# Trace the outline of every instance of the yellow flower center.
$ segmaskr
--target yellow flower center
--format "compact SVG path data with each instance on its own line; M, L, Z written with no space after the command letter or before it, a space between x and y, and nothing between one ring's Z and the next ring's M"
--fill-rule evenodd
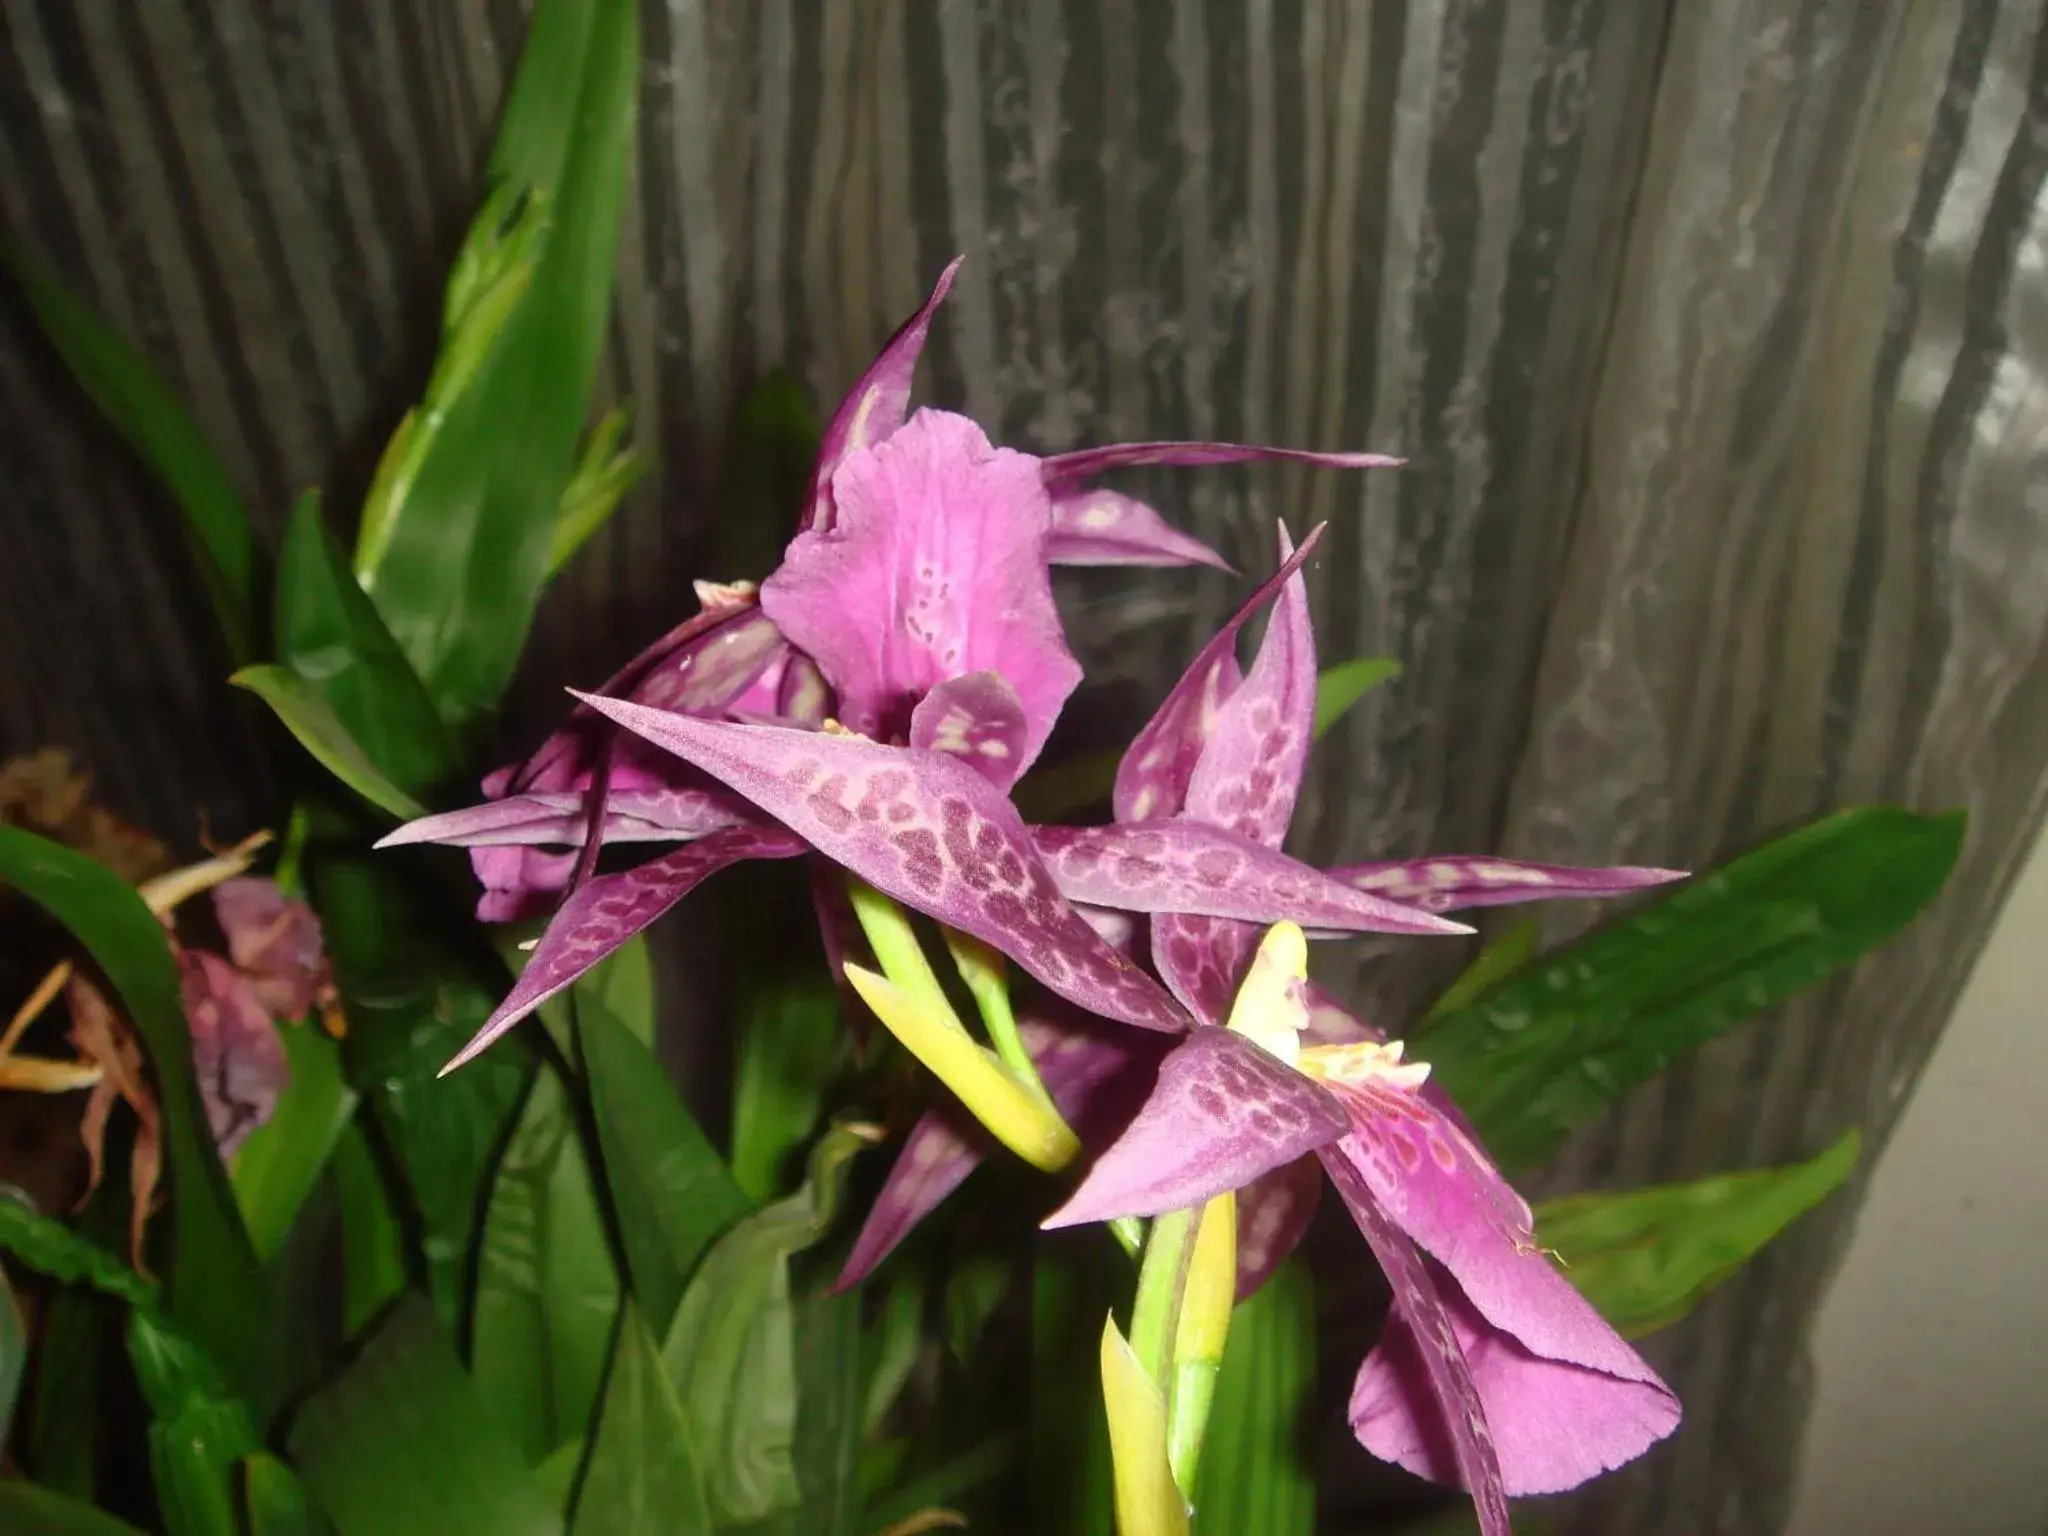
M1360 1085L1374 1080L1408 1092L1420 1087L1429 1075L1429 1064L1403 1062L1404 1045L1399 1041L1303 1046L1300 1036L1310 1020L1306 996L1307 948L1302 928L1289 920L1274 924L1263 937L1232 1006L1227 1027L1290 1066L1319 1081Z

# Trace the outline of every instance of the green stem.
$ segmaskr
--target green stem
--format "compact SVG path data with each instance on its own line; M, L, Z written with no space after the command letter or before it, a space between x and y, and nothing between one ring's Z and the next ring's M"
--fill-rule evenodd
M1194 1246L1195 1209L1184 1209L1160 1215L1152 1221L1145 1246L1132 1313L1130 1345L1138 1360L1163 1392L1168 1388L1173 1345L1178 1331L1180 1307Z
M1049 1104L1052 1100L1020 1035L1009 995L1005 961L1001 953L971 935L947 927L941 930L960 977L972 996L998 1058L1025 1084Z

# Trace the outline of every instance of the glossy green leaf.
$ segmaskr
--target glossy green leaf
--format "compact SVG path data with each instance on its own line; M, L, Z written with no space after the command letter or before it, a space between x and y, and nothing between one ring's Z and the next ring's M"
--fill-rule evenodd
M0 258L14 275L42 327L92 402L178 502L190 550L234 662L244 664L257 655L260 557L253 528L225 468L170 389L144 355L62 285L51 271L15 248L0 248Z
M404 1246L400 1223L360 1120L346 1125L334 1149L331 1161L342 1239L342 1303L344 1336L352 1339L361 1333L380 1312L404 1290L406 1279Z
M1407 1037L1412 1040L1437 1021L1475 1004L1526 966L1535 956L1540 936L1540 924L1534 919L1519 919L1486 941L1471 963L1435 1001L1421 1022Z
M483 1395L507 1416L529 1462L539 1462L563 1443L587 1431L611 1347L622 1284L609 1250L599 1194L586 1161L571 1101L558 1070L545 1065L535 1078L495 1172L479 1247L471 1342L472 1373Z
M80 1499L14 1478L0 1478L0 1528L10 1536L144 1536L138 1529Z
M563 493L548 559L548 575L556 574L609 519L627 493L653 468L651 458L630 448L622 450L619 446L630 423L630 413L622 407L608 412L592 430L580 456L574 475Z
M240 669L228 681L261 697L315 760L361 797L398 819L410 819L425 814L423 807L384 776L348 732L320 692L297 673L277 664L263 664Z
M318 493L309 491L295 504L286 528L277 574L274 624L277 661L294 672L323 700L345 734L383 779L407 794L421 794L454 768L454 750L430 696L354 575L323 518Z
M1257 1531L1264 1536L1307 1536L1315 1530L1315 1481L1306 1439L1314 1389L1316 1348L1313 1284L1307 1266L1299 1258L1288 1260L1258 1292L1236 1307L1211 1408L1203 1460L1195 1487L1195 1531L1201 1536Z
M1855 1169L1861 1137L1853 1128L1822 1154L1800 1165L1727 1174L1693 1182L1611 1193L1586 1193L1545 1202L1536 1208L1538 1241L1556 1255L1573 1284L1625 1337L1637 1338L1682 1320L1708 1291L1735 1273L1790 1224L1844 1184Z
M605 1182L611 1194L632 1290L649 1327L666 1333L686 1281L716 1237L753 1208L679 1098L650 1048L610 1016L588 1009L583 1030L585 1068L604 1161Z
M819 1289L799 1302L796 1320L797 1411L794 1453L801 1504L797 1527L802 1536L864 1536L861 1526L860 1452L865 1436L863 1417L865 1393L862 1364L859 1291L835 1295Z
M681 1392L714 1511L721 1521L736 1523L760 1519L802 1498L795 1461L798 1406L796 1323L787 1261L823 1236L839 1204L851 1158L876 1135L870 1126L842 1125L829 1130L812 1153L810 1174L799 1193L743 1219L713 1246L683 1295L662 1346L662 1365Z
M844 1063L848 1036L830 979L821 972L767 981L747 988L741 998L735 1068L731 1169L734 1180L755 1201L769 1200L787 1187L786 1169L792 1153L815 1135L828 1088Z
M248 1457L243 1466L243 1496L250 1536L333 1536L333 1527L318 1510L290 1468L283 1461L264 1451Z
M571 1015L598 1008L651 1050L657 1013L651 958L643 934L628 941L573 982L568 990L542 1004L538 1011L559 1046L571 1041ZM531 952L505 947L506 959L513 970L522 969Z
M268 1121L251 1133L234 1155L230 1176L237 1202L259 1260L266 1263L275 1257L355 1110L357 1097L343 1077L340 1046L315 1024L286 1026L282 1031L291 1076Z
M239 1382L247 1379L255 1365L255 1333L247 1323L259 1310L254 1256L211 1136L193 1073L177 968L161 926L136 892L103 865L33 834L0 826L0 878L43 906L79 941L112 984L125 1013L136 1025L153 1067L161 1111L164 1161L169 1183L170 1260L166 1269L166 1308Z
M628 1302L620 1317L593 1438L580 1481L570 1529L579 1536L693 1536L713 1530L711 1513L683 1405L662 1366L655 1342L637 1308Z
M799 381L791 374L779 369L765 376L746 397L735 419L715 525L713 568L722 579L763 579L775 569L803 511L803 497L819 450L820 429Z
M1936 896L1960 854L1965 828L1961 812L1928 817L1885 805L1842 811L1780 838L1567 948L1546 955L1477 1004L1443 1020L1417 1044L1440 1082L1465 1109L1500 1164L1513 1173L1551 1156L1568 1133L1687 1051L1820 980L1892 937Z
M546 222L531 232L531 277L511 287L490 281L488 254L458 271L450 277L449 348L488 353L453 376L440 374L406 430L422 447L408 485L382 491L374 509L375 546L357 564L380 611L450 722L473 723L495 704L511 676L547 574L611 311L612 282L625 190L629 179L639 62L638 9L632 0L546 0L536 7L485 178L495 189L543 189ZM504 311L486 327L474 323L480 306L510 292Z
M28 1341L22 1318L4 1267L0 1265L0 1444L5 1444L10 1435L28 1357Z
M1314 716L1313 735L1317 740L1326 735L1365 694L1400 674L1400 664L1391 658L1356 658L1324 670L1318 678Z
M109 1421L114 1415L107 1388L111 1355L118 1346L117 1331L126 1316L128 1301L85 1286L65 1284L49 1295L38 1318L36 1350L46 1358L65 1360L66 1370L32 1372L28 1399L22 1410L19 1441L28 1475L53 1492L84 1498L92 1496ZM76 1234L106 1254L127 1240L128 1213L117 1200L99 1200L89 1205L76 1222Z
M350 1026L344 1060L351 1081L364 1098L377 1143L404 1184L404 1214L415 1218L427 1286L450 1329L457 1329L468 1294L469 1266L494 1165L537 1061L529 1040L515 1036L445 1079L440 1070L488 1016L505 983L492 977L489 956L456 951L437 932L402 859L328 855L309 867L330 955Z
M342 1536L550 1536L564 1524L526 1466L513 1439L462 1369L446 1333L425 1301L414 1296L395 1306L346 1370L305 1404L290 1435L289 1454L308 1490Z
M41 1215L14 1197L0 1197L0 1249L28 1268L65 1284L81 1284L136 1305L155 1307L158 1300L156 1287L114 1254L59 1221Z
M145 1304L130 1309L127 1321L128 1350L138 1385L151 1414L147 1439L157 1505L168 1536L239 1536L241 1461L261 1448L249 1405L233 1395L219 1369L199 1345Z

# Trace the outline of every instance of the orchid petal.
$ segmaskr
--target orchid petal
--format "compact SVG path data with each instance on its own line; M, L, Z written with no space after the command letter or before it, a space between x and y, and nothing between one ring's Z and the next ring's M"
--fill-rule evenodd
M1213 917L1175 913L1157 913L1150 916L1149 945L1152 964L1174 997L1204 1026L1221 1026L1226 1020L1256 939L1256 928Z
M1138 912L1195 913L1266 925L1288 918L1306 927L1397 933L1451 933L1471 930L1350 889L1282 853L1224 829L1186 818L1099 827L1033 827L1033 842L1068 900Z
M960 758L998 788L1006 791L1017 778L1026 743L1027 723L1016 693L999 673L985 671L942 682L925 695L912 714L908 740L912 747L951 754Z
M815 661L793 648L784 668L778 692L776 713L789 723L814 728L820 727L828 716L831 702L831 690Z
M1325 988L1310 980L1305 985L1309 1016L1301 1036L1302 1046L1337 1045L1385 1041L1385 1033L1364 1022Z
M489 924L521 922L544 914L568 887L580 857L577 852L551 853L530 847L483 847L470 849L471 865L482 889L476 910L477 921Z
M1324 1179L1316 1158L1306 1155L1258 1177L1237 1192L1238 1244L1236 1296L1241 1302L1259 1290L1298 1244L1310 1225L1319 1204Z
M275 1019L299 1019L309 1012L331 984L319 918L306 903L286 896L271 879L242 876L215 886L210 897L235 967L243 973L259 1001Z
M742 860L792 857L808 851L800 837L776 828L740 826L719 831L632 869L594 878L574 892L549 924L512 990L468 1044L442 1069L444 1074L470 1061L529 1014L662 915L710 874Z
M1358 889L1426 911L1437 912L1564 898L1598 898L1685 879L1689 872L1648 867L1593 867L1531 863L1481 856L1432 856L1413 860L1362 864L1329 870L1330 876Z
M1283 461L1338 469L1399 468L1405 461L1401 458L1365 452L1328 452L1206 441L1175 442L1164 441L1108 445L1049 456L1044 461L1047 483L1064 487L1113 469L1154 465L1208 466L1257 461Z
M1055 1105L1086 1141L1106 1137L1121 1129L1148 1083L1157 1059L1147 1037L1107 1031L1061 1006L1041 1005L1038 1011L1019 1020L1020 1037ZM915 1124L879 1192L834 1287L841 1291L865 1279L985 1158L993 1140L954 1103L946 1103L927 1112Z
M937 308L944 300L964 257L957 257L943 271L924 305L895 333L835 411L822 434L819 453L807 491L799 532L832 529L836 510L833 483L836 470L848 456L884 440L902 426L907 413L915 370Z
M1433 1397L1440 1417L1434 1421L1418 1418L1417 1443L1431 1447L1427 1463L1443 1480L1466 1487L1473 1496L1483 1536L1511 1536L1502 1469L1482 1397L1456 1336L1454 1325L1422 1255L1413 1242L1389 1221L1341 1144L1320 1153L1324 1165L1389 1280L1395 1304L1386 1329L1408 1341L1409 1401L1423 1388ZM1368 1448L1415 1470L1418 1463L1393 1454L1398 1447L1378 1438L1376 1420L1361 1420L1354 1397L1354 1428ZM1368 1430L1375 1431L1376 1441L1363 1440Z
M1063 638L1042 549L1052 510L1034 458L993 446L971 419L923 409L885 441L847 456L833 476L836 517L831 527L799 534L789 545L782 567L762 586L763 607L792 643L816 660L837 695L841 722L865 735L900 740L915 701L947 680L982 671L999 672L1016 692L1028 729L1015 766L1020 774L1036 756L1081 673Z
M1210 639L1124 754L1116 775L1113 804L1117 821L1138 821L1178 814L1183 809L1190 779L1222 705L1239 683L1234 644L1242 627L1281 591L1318 543L1323 531L1319 525Z
M1568 1429L1552 1426L1544 1478L1582 1467L1565 1487L1636 1454L1677 1422L1677 1402L1639 1355L1623 1341L1536 1247L1529 1208L1491 1165L1465 1127L1423 1096L1372 1080L1340 1089L1352 1111L1354 1130L1339 1152L1381 1212L1452 1276L1479 1320L1521 1347L1496 1359L1504 1372L1527 1356L1550 1367L1571 1367L1603 1378L1613 1409L1594 1421L1616 1430L1613 1442L1578 1441ZM1501 1379L1519 1390L1521 1379L1511 1374Z
M1223 1192L1240 1189L1262 1175L1344 1135L1350 1126L1341 1103L1330 1093L1241 1036L1223 1029L1199 1028L1165 1058L1150 1096L1127 1131L1101 1154L1071 1198L1041 1224L1048 1229L1128 1215L1149 1216L1195 1206Z
M1677 1399L1655 1382L1620 1381L1604 1373L1539 1356L1486 1322L1449 1280L1438 1287L1456 1348L1471 1375L1493 1435L1505 1493L1514 1497L1562 1492L1633 1459L1675 1429L1681 1414ZM1350 1400L1350 1419L1360 1442L1375 1454L1439 1483L1456 1481L1456 1469L1443 1455L1432 1421L1421 1409L1422 1347L1411 1322L1397 1314L1360 1368Z
M1107 945L1057 891L1009 800L965 764L947 754L885 746L853 736L714 722L652 710L619 700L592 699L599 711L720 780L829 857L893 898L984 941L1003 952L1056 993L1089 1011L1146 1028L1179 1031L1186 1017L1150 977Z
M206 951L183 950L179 956L182 1003L189 1028L193 1069L216 1147L225 1158L270 1117L291 1074L282 1039L248 981L225 958Z
M1103 488L1053 493L1052 519L1043 554L1049 564L1072 566L1174 566L1203 565L1229 571L1231 565L1207 545L1173 528L1154 508L1130 496Z
M516 795L408 822L376 843L378 849L421 842L470 847L529 845L581 847L589 829L581 790ZM753 818L749 807L724 792L679 785L662 789L609 791L605 796L600 841L606 843L689 840Z

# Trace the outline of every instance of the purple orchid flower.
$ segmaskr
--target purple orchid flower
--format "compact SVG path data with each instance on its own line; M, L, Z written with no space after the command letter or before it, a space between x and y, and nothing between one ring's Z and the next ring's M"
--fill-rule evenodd
M1160 1065L1152 1093L1121 1138L1101 1153L1071 1200L1044 1223L1048 1228L1183 1209L1297 1167L1308 1153L1318 1158L1394 1287L1393 1313L1354 1384L1349 1417L1365 1448L1426 1477L1472 1491L1486 1536L1508 1536L1506 1496L1561 1491L1634 1458L1677 1426L1680 1409L1672 1393L1553 1266L1535 1244L1530 1210L1491 1164L1460 1117L1425 1084L1427 1066L1403 1063L1399 1043L1302 1044L1311 1011L1303 982L1306 948L1299 929L1282 924L1261 945L1227 1028L1195 1029Z
M190 1032L193 1067L214 1139L223 1158L231 1155L252 1132L269 1119L291 1073L282 1040L249 979L224 957L188 948L179 954L182 1001Z

